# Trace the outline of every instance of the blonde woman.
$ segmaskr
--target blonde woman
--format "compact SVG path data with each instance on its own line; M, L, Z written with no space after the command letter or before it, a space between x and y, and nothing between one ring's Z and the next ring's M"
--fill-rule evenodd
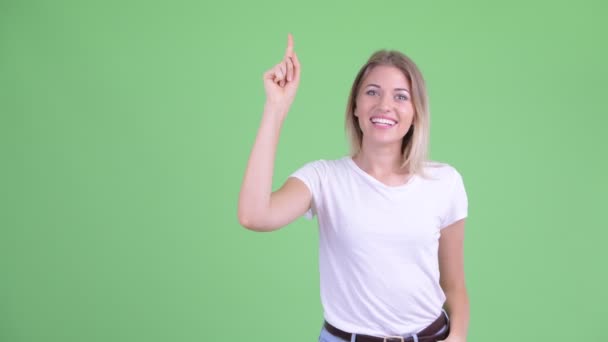
M347 104L346 127L351 143L351 154L335 160L319 160L308 163L292 174L280 189L272 193L272 179L276 149L282 124L294 99L300 80L301 66L293 47L293 39L290 34L284 59L264 74L266 101L260 126L248 163L239 198L238 217L242 226L255 231L271 231L281 228L303 215L318 218L320 251L319 257L321 297L325 318L319 338L321 342L347 341L368 342L401 341L424 342L466 342L469 317L469 303L465 285L463 248L465 220L467 216L468 203L462 177L451 165L427 160L430 121L426 87L419 69L410 58L397 51L379 51L374 53L356 75Z

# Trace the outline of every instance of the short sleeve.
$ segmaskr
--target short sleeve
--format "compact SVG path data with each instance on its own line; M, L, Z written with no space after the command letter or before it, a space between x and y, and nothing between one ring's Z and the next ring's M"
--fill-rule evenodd
M317 161L309 162L297 170L289 176L301 180L309 189L312 195L311 208L304 214L304 218L311 219L317 214L317 209L320 205L321 199L320 193L321 183L324 173L324 160L319 160Z
M466 218L468 214L468 199L463 180L461 175L456 169L452 168L453 174L450 189L448 192L448 202L447 207L441 221L441 229L442 229L461 219Z

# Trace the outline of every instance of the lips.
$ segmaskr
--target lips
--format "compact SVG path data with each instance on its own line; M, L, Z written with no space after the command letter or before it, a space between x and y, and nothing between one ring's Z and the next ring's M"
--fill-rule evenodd
M378 125L387 126L391 127L397 124L397 121L393 119L381 116L373 116L375 117L371 117L370 120L374 125Z

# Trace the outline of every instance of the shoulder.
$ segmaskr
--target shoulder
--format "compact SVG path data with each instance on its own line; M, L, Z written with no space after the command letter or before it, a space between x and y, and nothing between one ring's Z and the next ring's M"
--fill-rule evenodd
M435 161L427 161L424 165L424 173L432 179L446 182L451 183L460 178L461 178L460 172L454 166L450 164L445 162Z
M335 159L320 159L308 162L304 164L303 168L314 169L321 173L325 173L343 169L347 167L350 159L349 155L344 157L342 157Z
M329 176L342 173L348 167L349 157L344 157L336 159L320 159L307 162L291 175L298 178L304 178L322 180L326 179Z

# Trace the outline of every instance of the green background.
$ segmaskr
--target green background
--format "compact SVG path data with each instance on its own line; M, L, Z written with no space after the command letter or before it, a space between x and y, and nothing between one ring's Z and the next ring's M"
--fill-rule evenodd
M416 61L428 82L432 113L431 158L454 165L463 175L469 198L466 245L466 274L471 306L469 342L502 341L607 341L605 320L608 315L606 231L606 129L608 5L602 1L557 2L553 1L466 2L440 1L337 2L83 1L1 1L0 15L0 342L32 341L316 341L322 324L318 279L318 239L316 222L302 219L275 233L255 233L239 226L236 215L238 192L265 101L261 74L283 58L287 33L292 31L302 66L302 82L279 143L274 184L279 187L288 175L308 161L341 157L348 151L342 122L347 94L355 73L373 51L381 48L400 49Z

